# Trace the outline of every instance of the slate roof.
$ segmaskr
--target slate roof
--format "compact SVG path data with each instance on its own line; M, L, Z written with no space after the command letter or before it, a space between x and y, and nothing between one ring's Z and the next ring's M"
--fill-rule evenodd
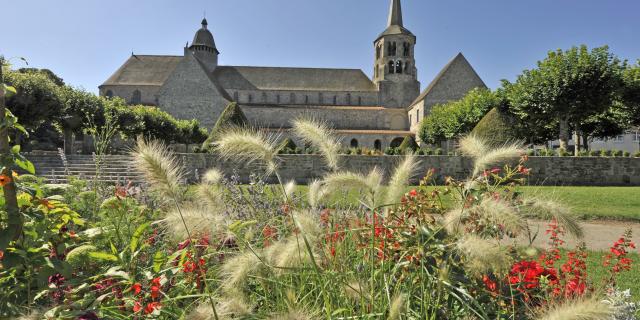
M236 66L219 66L214 71L214 77L219 81L220 85L226 89L255 90L298 90L321 91L378 91L376 86L360 69L343 69L309 68L271 67Z
M453 67L459 67L464 68L468 76L473 76L483 85L481 86L486 88L486 86L479 76L465 57L462 53L458 53L452 60L450 60L436 76L424 91L411 103L409 107L414 105L428 97L431 92L447 77ZM454 76L450 81L455 81L460 78Z
M132 55L112 76L105 81L102 85L146 85L161 86L167 79L176 67L183 57L181 56L168 56L146 55Z
M389 15L388 20L387 29L382 33L378 37L378 39L384 36L389 35L399 35L397 34L407 35L415 37L408 29L404 28L403 23L401 1L399 0L392 0L391 2Z
M203 19L202 24L202 28L198 30L194 36L191 46L198 45L202 45L210 47L217 50L215 43L214 38L212 34L207 28L208 23L207 23L206 19Z

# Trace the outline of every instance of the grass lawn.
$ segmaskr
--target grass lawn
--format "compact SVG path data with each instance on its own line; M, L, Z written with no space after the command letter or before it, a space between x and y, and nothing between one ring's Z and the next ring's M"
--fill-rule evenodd
M632 253L628 255L633 261L631 270L623 272L616 277L616 279L619 288L623 290L630 289L633 296L633 300L640 300L640 256L636 253ZM596 288L600 288L603 284L603 280L609 278L609 268L603 266L603 259L607 252L589 251L587 261L587 273L591 282Z
M527 194L553 199L571 207L575 213L583 219L596 219L619 220L636 221L640 222L640 187L562 187L540 186L526 186L521 188L523 193ZM357 192L353 191L346 194L341 194L335 195L330 199L330 203L336 203L342 205L357 205ZM297 192L302 193L307 191L307 186L298 186ZM426 187L430 189L439 187Z

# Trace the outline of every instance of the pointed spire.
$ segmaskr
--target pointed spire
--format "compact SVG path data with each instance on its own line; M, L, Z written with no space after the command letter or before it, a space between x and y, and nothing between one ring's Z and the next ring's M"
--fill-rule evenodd
M202 27L203 29L207 29L208 24L206 18L203 18L202 23L201 21Z
M391 0L390 13L389 12L388 26L392 26L396 25L402 27L403 27L402 11L401 4L401 0Z

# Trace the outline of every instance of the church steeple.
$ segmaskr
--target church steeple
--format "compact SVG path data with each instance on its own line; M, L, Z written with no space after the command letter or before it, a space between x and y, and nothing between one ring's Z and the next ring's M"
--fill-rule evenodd
M219 51L216 46L213 35L208 29L208 23L205 17L201 22L201 27L195 34L191 45L185 48L185 54L191 53L194 55L211 71L217 67Z
M401 4L400 0L392 0L391 5L390 12L388 22L388 27L395 25L402 27L403 27L402 11Z
M397 108L407 107L419 94L420 85L417 79L417 70L415 66L414 49L416 41L416 37L409 30L404 27L402 13L401 0L391 0L387 28L378 37L374 42L375 52L374 75L373 80L378 86L380 93L380 102L382 106Z

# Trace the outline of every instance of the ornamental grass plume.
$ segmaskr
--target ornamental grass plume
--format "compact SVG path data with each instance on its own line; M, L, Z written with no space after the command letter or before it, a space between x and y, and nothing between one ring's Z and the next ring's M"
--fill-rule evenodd
M307 320L322 319L310 312L296 308L291 308L286 312L272 315L269 319L272 320Z
M558 222L559 225L563 227L566 232L577 238L582 238L584 234L582 229L575 214L573 214L570 208L558 202L552 200L533 197L525 197L522 201L522 207L520 208L524 215L535 218L547 220L554 219Z
M518 212L515 207L504 201L491 198L485 198L480 203L469 208L465 208L461 207L453 209L445 213L443 223L448 232L453 234L460 233L467 219L473 216L481 220L485 223L502 226L503 229L511 234L517 234L526 229L527 225L526 221Z
M284 201L286 201L291 200L296 188L296 183L294 180L290 180L289 182L285 184L283 188L284 196Z
M495 148L491 148L481 139L473 135L469 135L461 139L459 143L459 149L461 153L474 159L474 167L472 177L475 177L483 171L493 165L500 164L508 160L519 157L524 152L520 143L516 142L512 143L508 143L500 147Z
M594 297L590 299L570 300L563 304L554 306L546 310L536 318L539 320L607 320L612 319L615 311L611 306L601 301L596 300Z
M258 256L252 251L245 251L227 259L222 265L220 269L220 274L223 292L232 292L237 289L245 287L247 279L250 275L258 274L264 265Z
M164 227L168 230L175 240L182 240L187 239L191 236L201 235L214 235L220 232L226 224L225 218L220 211L212 209L206 210L198 207L190 206L186 206L169 211L161 222Z
M486 239L484 239L474 235L468 235L457 241L456 246L459 251L467 258L465 265L468 269L470 271L476 274L482 274L490 271L501 274L507 271L511 265L512 259L508 252L502 247Z
M223 175L221 171L215 168L212 168L207 171L203 177L202 182L197 189L199 196L204 199L210 207L216 208L224 206L222 199L221 187L220 184L223 178Z
M308 200L310 207L314 209L317 208L321 201L323 200L327 193L327 189L323 186L323 182L319 180L313 180L308 186Z
M266 166L266 174L274 173L278 167L278 136L265 134L264 132L248 128L232 128L222 133L219 139L214 143L215 149L223 159L232 159L245 162L248 164L258 161L263 162Z
M309 119L297 119L293 121L293 129L295 134L305 142L310 144L314 147L317 148L326 161L329 168L333 170L338 170L338 156L341 145L331 129L323 122Z
M182 195L181 188L181 183L184 177L184 170L174 155L163 143L156 140L146 141L141 137L139 137L135 148L132 153L134 165L139 171L143 173L152 190L155 190L170 198L177 198Z
M398 202L400 198L404 193L405 189L417 168L418 163L415 158L413 154L407 154L404 158L396 167L394 171L388 184L387 192L385 202L385 204L390 204Z
M346 296L354 300L359 300L363 299L365 300L369 300L369 292L365 285L360 282L356 280L352 280L346 284L344 288Z
M406 311L406 297L402 294L398 294L392 299L391 304L389 310L388 320L397 320L401 319L401 317Z
M217 300L219 300L216 304L216 312L217 310L219 320L228 319L236 319L252 315L253 307L248 304L244 296L240 293L234 293L232 294L226 294L222 297ZM210 311L212 310L210 301L201 304L184 319L197 320L215 320L215 315Z
M346 189L357 189L364 191L363 198L364 204L370 209L376 208L379 196L381 192L383 176L382 171L375 166L367 175L350 172L338 172L332 173L326 176L323 182L327 190L338 190L343 191Z

